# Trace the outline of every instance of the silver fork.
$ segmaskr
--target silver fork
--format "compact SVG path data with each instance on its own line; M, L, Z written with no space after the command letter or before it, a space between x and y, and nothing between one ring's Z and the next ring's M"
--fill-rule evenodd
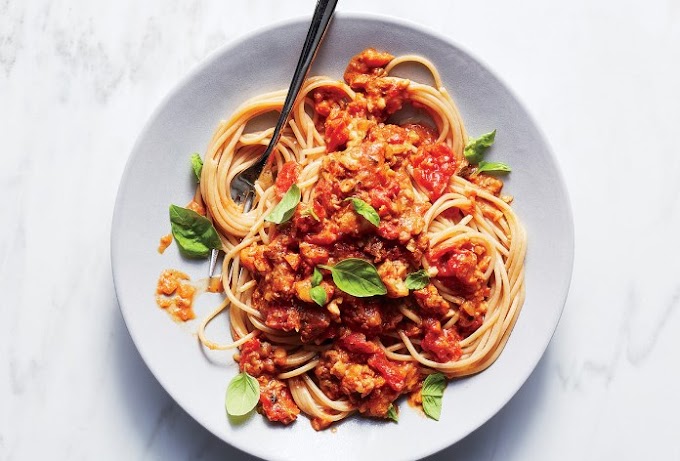
M231 185L231 197L238 204L243 204L243 213L251 210L255 194L255 184L279 140L283 128L287 122L291 111L295 104L299 92L303 84L332 17L338 0L318 0L310 26L285 100L270 142L265 151L255 163L235 177ZM209 277L213 277L219 251L214 248L211 252L209 268Z

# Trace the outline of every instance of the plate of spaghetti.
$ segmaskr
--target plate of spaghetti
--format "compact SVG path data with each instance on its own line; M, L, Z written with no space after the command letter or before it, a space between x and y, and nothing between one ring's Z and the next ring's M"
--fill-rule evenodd
M573 226L566 190L551 152L533 121L505 86L479 62L451 43L414 25L379 17L338 14L334 20L273 156L257 183L249 212L230 195L234 177L254 162L268 144L306 28L305 20L275 26L222 48L198 67L170 94L145 127L129 159L119 190L112 228L112 266L118 299L127 327L144 361L176 402L212 433L242 450L267 459L415 459L454 444L493 416L514 394L535 368L557 326L568 290L573 256ZM220 250L219 276L207 279L208 257L213 249Z

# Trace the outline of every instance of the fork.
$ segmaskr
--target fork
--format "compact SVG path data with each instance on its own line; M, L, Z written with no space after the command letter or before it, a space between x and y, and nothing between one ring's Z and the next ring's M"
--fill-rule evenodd
M286 125L291 111L294 106L300 90L306 78L331 19L338 0L318 0L306 38L279 117L270 141L266 149L257 161L234 178L231 184L231 197L238 205L243 204L243 213L251 210L255 194L255 184L280 138L282 129ZM212 279L216 265L219 250L213 249L210 256L209 277Z

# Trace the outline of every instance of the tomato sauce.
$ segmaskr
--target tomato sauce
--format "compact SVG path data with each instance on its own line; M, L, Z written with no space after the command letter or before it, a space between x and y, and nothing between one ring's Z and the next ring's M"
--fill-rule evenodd
M172 269L167 269L162 272L158 279L156 291L156 301L159 307L165 310L175 321L182 322L196 318L193 309L193 300L197 289L192 285L189 276L183 272Z
M163 254L164 252L169 246L172 242L172 234L168 234L166 235L161 237L160 240L158 249L158 253Z
M414 178L418 185L425 190L430 199L434 201L442 195L457 168L457 163L454 155L451 150L446 144L440 143L426 144L420 147L417 153L411 160L414 170Z
M224 289L221 277L210 277L208 280L206 291L212 293L223 293Z
M190 202L189 202L185 208L189 209L203 216L207 215L206 214L206 211L204 206L201 202L194 199Z
M352 101L338 91L319 89L312 93L317 128L325 137L327 149L308 202L298 206L291 220L273 229L268 244L255 243L240 251L240 263L257 281L251 300L267 327L283 334L295 333L303 344L320 346L319 363L313 372L315 382L330 399L346 399L365 415L384 418L399 395L418 395L423 377L414 362L392 361L381 346L391 344L400 330L418 343L429 359L444 363L462 357L460 342L482 324L484 299L481 275L490 262L484 250L472 244L431 248L426 234L424 217L433 202L444 194L460 165L448 144L438 141L438 131L423 123L409 123L402 126L389 123L388 119L409 99L408 81L387 76L383 67L393 59L390 54L368 49L353 58L345 71L345 80L358 95ZM286 385L275 377L284 370L286 351L274 347L263 338L254 338L240 347L239 368L257 378L261 385L260 410L272 421L288 424L295 420L299 411ZM353 297L338 289L328 270L320 270L327 302L319 306L310 295L312 274L319 265L333 266L348 258L360 258L373 264L387 290L386 296ZM422 268L424 256L439 281L465 297L467 311L461 312L461 326L442 327L454 309L431 282L417 291L404 287L405 276ZM274 181L278 199L300 178L301 166L295 162L283 163ZM374 209L380 219L377 226L358 213L349 199L359 199ZM422 325L405 318L397 307L402 304L423 319ZM327 427L331 422L317 417L311 423L316 430ZM413 192L413 181L428 197Z
M291 161L284 163L276 178L275 185L276 194L278 199L281 199L291 186L297 182L301 169L300 165L294 161Z

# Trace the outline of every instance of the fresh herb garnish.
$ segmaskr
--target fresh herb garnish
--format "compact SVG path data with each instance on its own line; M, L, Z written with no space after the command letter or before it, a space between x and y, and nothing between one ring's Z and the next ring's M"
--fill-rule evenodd
M200 182L203 165L203 163L199 154L198 153L194 153L191 157L191 164L196 177L197 178L197 182Z
M268 215L265 220L276 224L280 224L286 222L291 219L294 214L295 210L301 199L301 192L299 188L296 184L292 184L281 200Z
M331 267L326 265L319 265L318 267L331 271L332 278L336 286L341 290L346 293L356 297L367 297L377 295L385 295L387 291L375 267L367 261L356 258L348 258Z
M305 209L301 211L301 216L310 216L317 221L320 221L320 219L314 210L313 204L309 204Z
M370 205L364 201L358 198L349 198L344 200L351 201L355 211L362 216L372 224L378 228L380 221L380 217L375 209Z
M388 409L387 414L387 418L388 418L395 422L398 422L398 415L397 408L393 405L395 404L390 404L390 406Z
M427 376L423 384L421 392L423 409L426 415L431 418L438 421L441 414L443 394L447 384L446 377L440 373L435 373Z
M325 305L327 301L327 294L323 287L319 286L323 278L321 273L315 266L311 279L311 283L310 296L314 302L321 306Z
M260 396L260 388L258 380L246 373L242 372L235 376L231 381L228 386L225 398L225 407L228 414L232 416L241 416L246 414L252 410L257 404Z
M318 286L321 282L323 278L323 277L320 271L315 266L311 279L311 283L312 287Z
M319 286L315 286L310 289L310 296L314 302L323 307L327 301L327 294L323 287Z
M170 205L169 213L170 217L172 234L176 241L180 249L185 255L193 257L204 257L209 255L212 249L221 249L222 245L217 232L210 221L205 217L192 210L184 208L174 205Z
M496 131L495 128L492 132L486 133L477 138L472 138L468 140L464 150L464 154L467 160L471 163L478 163L480 162L485 151L494 143Z
M429 277L424 269L422 269L408 275L405 281L406 287L410 290L418 290L424 288L429 282Z
M477 167L477 173L485 172L490 173L506 173L511 172L511 168L507 164L499 162L492 162L480 161Z

